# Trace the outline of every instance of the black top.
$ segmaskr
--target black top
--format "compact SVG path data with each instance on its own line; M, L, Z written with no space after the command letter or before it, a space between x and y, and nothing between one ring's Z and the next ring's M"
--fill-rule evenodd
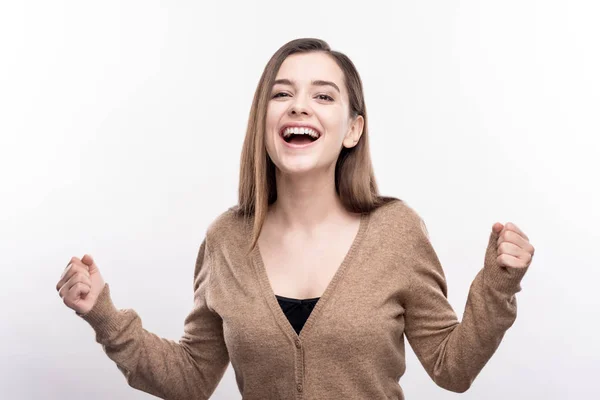
M294 299L276 295L276 297L284 313L297 334L299 334L309 316L319 299L320 298L304 299Z

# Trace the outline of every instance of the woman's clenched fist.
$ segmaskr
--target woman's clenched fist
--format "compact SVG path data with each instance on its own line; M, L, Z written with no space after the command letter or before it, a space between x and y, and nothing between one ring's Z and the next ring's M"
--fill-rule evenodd
M61 276L56 288L65 305L77 312L84 315L92 309L100 293L104 287L105 283L92 257L86 254L82 259L75 257L72 258Z

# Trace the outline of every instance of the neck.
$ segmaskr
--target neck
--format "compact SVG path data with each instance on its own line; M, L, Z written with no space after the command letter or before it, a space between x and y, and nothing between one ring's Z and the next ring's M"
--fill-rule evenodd
M272 216L284 226L293 230L311 231L324 223L346 217L348 213L335 190L335 166L326 171L302 175L292 175L281 173L278 169L276 173L277 199L271 209Z

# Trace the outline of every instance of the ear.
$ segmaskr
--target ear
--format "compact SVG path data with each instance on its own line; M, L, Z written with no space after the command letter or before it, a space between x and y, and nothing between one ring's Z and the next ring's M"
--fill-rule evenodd
M359 140L362 135L364 126L364 117L360 115L355 118L350 127L343 141L344 147L349 148L355 147Z

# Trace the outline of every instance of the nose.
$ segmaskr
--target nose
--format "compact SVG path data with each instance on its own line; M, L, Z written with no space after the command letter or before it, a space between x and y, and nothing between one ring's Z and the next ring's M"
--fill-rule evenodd
M292 102L292 103L289 109L289 114L293 116L296 116L300 114L309 115L310 115L310 110L305 101L302 97L303 96L296 96L295 98L296 100Z

